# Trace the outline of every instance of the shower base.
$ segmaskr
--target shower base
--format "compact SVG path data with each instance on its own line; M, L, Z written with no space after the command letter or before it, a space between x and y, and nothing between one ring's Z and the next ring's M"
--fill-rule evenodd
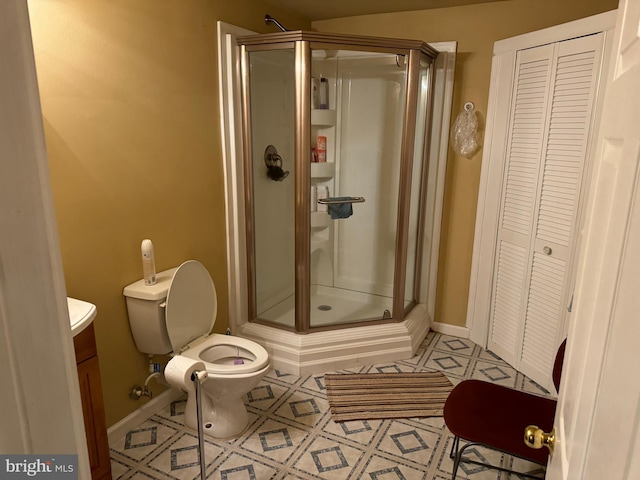
M411 358L415 353L430 329L431 319L424 304L417 304L402 322L394 322L364 326L353 326L325 331L299 334L273 326L247 322L237 325L235 331L240 336L253 340L266 348L269 353L272 367L281 372L299 375L306 375L398 361ZM337 315L345 315L345 311L357 316L358 320L365 318L380 318L385 308L391 309L389 305L383 302L384 297L376 297L379 303L372 301L365 305L348 298L336 298L335 291L330 295L321 293L311 302L318 314L328 314L327 321L335 324ZM272 314L280 313L271 318L280 318L282 325L293 325L293 310L292 305L287 306L287 299L272 307ZM331 310L324 311L316 309L322 305L332 305ZM286 314L291 315L290 319L286 318Z
M344 289L321 286L314 286L310 297L311 317L311 327L318 327L351 323L373 319L383 319L385 310L392 312L392 298L383 296L363 293ZM295 297L291 295L259 315L259 317L277 324L290 327L294 327Z

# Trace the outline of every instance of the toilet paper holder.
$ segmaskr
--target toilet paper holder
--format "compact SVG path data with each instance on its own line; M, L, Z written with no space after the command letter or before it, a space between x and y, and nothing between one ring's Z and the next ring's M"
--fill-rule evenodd
M196 371L192 372L191 379L191 380L195 382L196 378L200 384L204 383L208 378L208 373L205 369L200 371Z
M199 458L201 480L206 480L206 466L204 444L205 443L203 430L201 388L202 383L208 379L208 373L205 369L199 371L193 371L191 375L191 380L195 383L196 399L196 408L197 418L198 436Z

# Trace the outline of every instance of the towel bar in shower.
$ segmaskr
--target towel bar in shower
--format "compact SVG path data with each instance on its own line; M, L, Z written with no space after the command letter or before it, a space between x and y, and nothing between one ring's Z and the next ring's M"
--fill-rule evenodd
M338 199L317 199L317 203L325 205L332 205L352 203L361 203L365 202L365 197L345 197Z

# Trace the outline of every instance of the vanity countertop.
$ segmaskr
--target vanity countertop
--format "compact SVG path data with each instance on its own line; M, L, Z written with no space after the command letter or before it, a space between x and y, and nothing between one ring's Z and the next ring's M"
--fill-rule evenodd
M93 320L96 316L97 312L96 306L88 302L73 298L67 297L70 321L72 333L74 337L84 330Z

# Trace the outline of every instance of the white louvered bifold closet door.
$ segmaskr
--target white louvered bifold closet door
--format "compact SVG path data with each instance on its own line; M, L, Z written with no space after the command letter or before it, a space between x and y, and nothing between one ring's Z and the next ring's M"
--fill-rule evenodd
M597 90L602 52L603 36L598 34L521 51L517 54L510 125L494 275L494 287L488 347L517 369L546 388L551 386L550 376L557 346L560 342L568 302L570 270L585 162L595 97Z

